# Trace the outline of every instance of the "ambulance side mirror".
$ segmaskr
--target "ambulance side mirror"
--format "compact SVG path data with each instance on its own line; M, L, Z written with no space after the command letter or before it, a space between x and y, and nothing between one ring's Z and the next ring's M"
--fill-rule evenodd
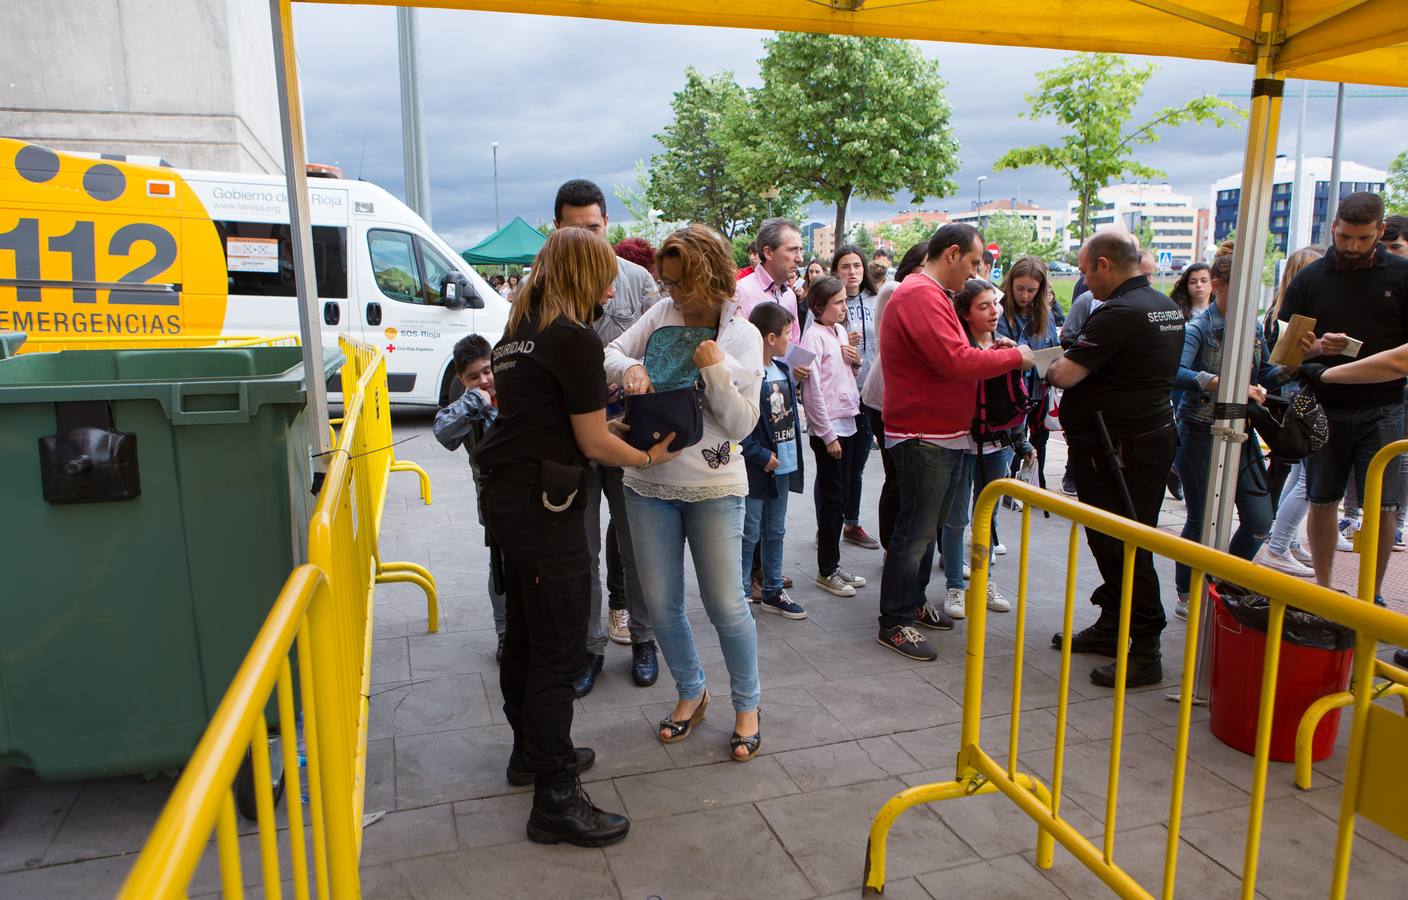
M465 276L458 272L452 272L443 277L441 284L441 294L445 308L454 311L462 310L467 307L474 309L484 309L484 303Z

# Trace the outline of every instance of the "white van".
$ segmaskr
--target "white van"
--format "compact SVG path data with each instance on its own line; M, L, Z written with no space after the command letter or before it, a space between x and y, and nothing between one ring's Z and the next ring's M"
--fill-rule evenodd
M0 138L0 330L81 340L159 335L276 335L299 331L285 183L279 176L180 170L118 159L57 152L28 143ZM370 183L325 177L309 179L314 261L325 345L334 346L341 333L384 347L392 402L441 406L458 393L451 362L453 344L462 336L477 331L494 344L502 334L509 305L413 211L387 192ZM448 305L444 296L446 280L456 285Z

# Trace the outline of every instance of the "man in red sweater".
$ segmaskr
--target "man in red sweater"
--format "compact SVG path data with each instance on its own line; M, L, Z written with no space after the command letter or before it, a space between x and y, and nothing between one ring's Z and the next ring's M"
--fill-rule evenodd
M958 496L964 455L973 446L969 431L976 411L977 381L1036 364L1027 346L979 350L971 345L949 298L977 274L983 250L980 232L968 224L948 224L939 229L928 244L924 267L906 278L889 299L880 327L881 361L885 386L883 414L886 441L902 491L882 573L878 642L909 659L934 660L938 654L914 626L950 631L953 619L926 602L925 592L932 566L937 526L947 518L953 503L967 502Z

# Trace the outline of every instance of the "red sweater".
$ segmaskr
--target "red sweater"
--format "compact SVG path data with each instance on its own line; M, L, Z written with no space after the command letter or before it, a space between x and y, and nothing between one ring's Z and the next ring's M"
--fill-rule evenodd
M1017 349L981 350L971 346L947 292L922 271L913 273L895 290L886 306L880 329L881 360L885 389L882 415L887 437L956 438L969 432L976 411L976 383L1021 366L1021 354Z

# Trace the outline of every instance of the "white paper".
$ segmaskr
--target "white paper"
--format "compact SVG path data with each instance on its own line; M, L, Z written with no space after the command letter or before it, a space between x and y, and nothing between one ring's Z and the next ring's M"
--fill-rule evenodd
M792 343L787 352L782 358L784 363L788 366L790 370L795 370L798 366L809 367L816 358L816 354L806 349L797 343Z
M1347 338L1347 345L1340 355L1356 359L1362 348L1363 342L1360 340L1352 338Z
M278 240L270 238L232 237L227 237L227 268L229 272L249 272L277 274L279 270Z
M1051 363L1064 356L1064 350L1060 345L1032 351L1035 358L1035 370L1038 378L1044 378Z

